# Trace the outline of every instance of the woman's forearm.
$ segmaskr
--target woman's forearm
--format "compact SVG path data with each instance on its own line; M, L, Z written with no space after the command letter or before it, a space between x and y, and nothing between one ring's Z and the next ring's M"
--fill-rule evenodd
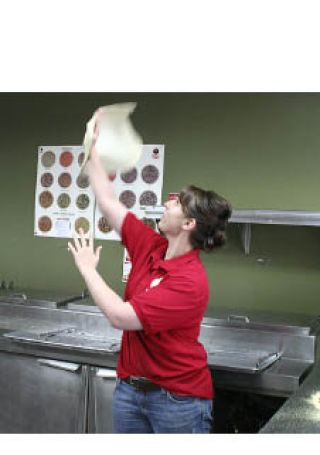
M116 328L124 330L141 330L143 328L134 310L130 304L122 300L120 296L111 289L96 270L91 268L83 268L80 272L94 301L109 320L111 325Z
M96 198L100 211L107 220L111 227L115 229L120 234L122 224L127 212L127 208L118 200L108 176L104 169L102 167L98 157L96 151L92 151L91 156L88 162L88 171L90 183Z
M99 163L94 162L91 158L88 163L88 171L90 183L100 209L106 206L105 210L108 211L108 202L117 200L115 193L108 176L104 170Z

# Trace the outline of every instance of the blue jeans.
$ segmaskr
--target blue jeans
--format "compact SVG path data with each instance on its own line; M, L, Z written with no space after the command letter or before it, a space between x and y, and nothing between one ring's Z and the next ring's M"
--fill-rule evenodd
M184 397L173 394L166 390L162 389L154 391L138 391L132 386L121 380L117 379L117 384L114 393L113 404L112 408L114 433L210 433L212 425L212 400L194 397Z

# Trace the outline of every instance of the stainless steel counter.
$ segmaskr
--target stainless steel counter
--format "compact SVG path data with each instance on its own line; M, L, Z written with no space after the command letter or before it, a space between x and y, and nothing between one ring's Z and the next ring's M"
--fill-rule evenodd
M208 353L208 363L213 372L215 386L280 396L289 396L294 394L261 431L267 433L300 433L320 432L320 353L317 349L317 360L314 366L314 345L319 325L319 318L313 316L273 314L260 312L254 313L243 310L240 315L229 316L233 309L216 309L214 318L205 318L202 325L200 339ZM60 360L95 367L116 368L119 344L122 332L111 327L108 321L97 307L87 304L91 301L83 299L81 303L69 303L60 308L53 302L35 302L31 305L23 299L9 300L0 302L0 351L43 358ZM257 364L252 362L257 354L259 360L266 352L282 354L271 358L272 362L260 371ZM248 364L240 365L240 370L236 371L239 366L240 355L248 350ZM224 363L230 355L235 354L231 366ZM118 349L108 350L107 345L110 340ZM99 380L95 379L95 383L100 387ZM312 367L311 375L307 375Z
M120 343L121 331L111 327L107 320L97 307L74 306L57 309L51 302L43 303L39 306L28 305L22 301L18 303L0 302L0 351L12 352L83 363L112 368L116 366L118 356L116 352L108 352L108 349L95 349L98 342L101 346L101 340L107 340ZM32 333L35 337L39 334L50 334L70 329L76 328L80 333L78 338L74 336L69 338L70 343L64 342L55 343L53 338L44 336L42 342L35 342L31 339L27 342L16 341L5 336L4 334L25 332L27 336ZM92 336L88 343L84 343L83 333L91 334Z
M318 340L317 347L317 352L316 361L310 373L296 393L287 400L285 404L281 407L260 431L260 433L296 433L300 434L309 433L320 433L320 346Z
M65 303L59 308L56 301L5 297L0 304L0 433L112 433L111 403L116 380L117 351L119 347L121 332L112 328L105 317L95 307L87 308L79 306L75 309L68 309Z
M302 317L297 321L288 321L288 315L282 315L275 324L276 316L264 314L254 314L243 311L241 316L223 313L217 309L215 318L204 318L201 328L200 339L208 354L208 363L213 372L216 386L270 395L289 396L297 390L301 382L314 362L314 343L315 337L312 332L319 322L317 318ZM108 321L97 307L84 303L91 303L91 299L82 299L81 303L69 303L62 308L57 308L53 302L43 302L39 304L29 303L23 300L15 301L1 301L0 306L0 331L3 335L0 340L0 350L85 363L111 368L116 366L122 332L111 327Z

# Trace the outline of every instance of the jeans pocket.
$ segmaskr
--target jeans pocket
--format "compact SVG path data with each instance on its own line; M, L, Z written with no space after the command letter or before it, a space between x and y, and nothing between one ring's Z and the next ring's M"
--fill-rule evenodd
M169 400L173 403L180 404L187 404L192 403L197 399L196 397L188 396L182 396L174 394L168 391L166 391L167 396Z
M208 400L204 399L202 405L202 415L205 421L206 420L212 422L213 420L213 404L212 400Z

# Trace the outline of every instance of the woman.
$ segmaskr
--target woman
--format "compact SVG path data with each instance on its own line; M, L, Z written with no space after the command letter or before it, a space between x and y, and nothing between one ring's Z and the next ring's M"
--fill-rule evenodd
M87 245L82 230L79 239L74 235L74 244L68 243L76 264L95 302L106 316L113 327L123 330L122 344L118 362L117 373L118 378L113 401L113 424L115 433L209 433L211 429L213 388L205 350L198 340L201 324L209 297L209 288L206 273L199 257L199 249L209 252L225 243L227 221L231 214L231 207L227 201L215 193L191 186L185 188L178 199L167 201L159 226L162 236L139 220L116 198L109 180L93 147L90 153L89 168L89 178L100 209L110 224L121 236L122 242L128 250L132 261L132 268L126 288L124 300L111 289L96 270L100 254L101 246L94 251L92 234Z

